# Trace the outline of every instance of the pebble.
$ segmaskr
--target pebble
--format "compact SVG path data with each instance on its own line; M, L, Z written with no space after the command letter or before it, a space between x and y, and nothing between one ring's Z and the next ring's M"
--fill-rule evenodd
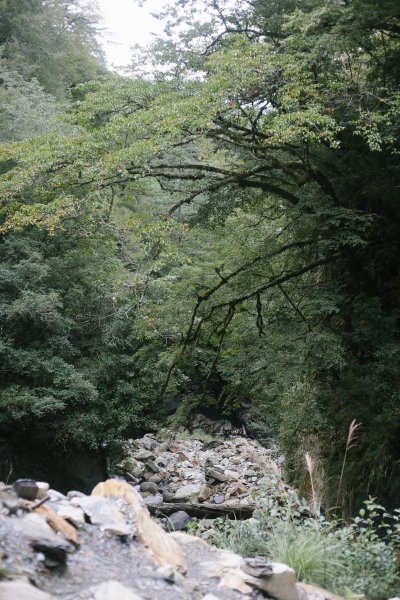
M213 497L213 502L216 504L222 504L225 500L225 496L223 495L217 495Z

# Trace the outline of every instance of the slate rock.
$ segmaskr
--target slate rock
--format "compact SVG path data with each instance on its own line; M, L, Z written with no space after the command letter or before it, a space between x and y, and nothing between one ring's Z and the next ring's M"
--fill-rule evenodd
M261 567L260 572L264 571L266 574L269 566L272 572L266 575L258 577L252 576L252 586L279 600L286 600L297 599L299 596L296 586L296 575L294 570L288 566L282 563L268 562L263 558L257 557L257 561L264 562L264 567ZM257 572L257 566L255 569L251 559L245 559L240 566L242 570L250 575L250 571Z
M177 531L185 529L188 523L191 519L190 515L184 511L178 511L171 514L166 520L166 527L168 531Z
M13 483L13 488L19 497L30 501L35 500L39 489L37 485L35 480L31 479L18 479Z
M273 575L273 568L270 563L263 558L258 556L253 558L247 558L242 565L242 569L246 572L254 577L269 577Z
M67 558L67 554L74 550L73 546L57 535L52 538L48 538L44 537L32 540L31 545L33 549L44 554L46 558L45 564L49 567L55 567L65 563Z

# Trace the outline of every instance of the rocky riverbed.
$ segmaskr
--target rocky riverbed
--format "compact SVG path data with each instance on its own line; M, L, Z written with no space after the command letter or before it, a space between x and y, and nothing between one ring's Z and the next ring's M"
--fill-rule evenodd
M206 517L211 518L225 515L236 518L251 518L260 491L270 478L280 474L282 460L276 448L265 448L255 441L241 436L235 436L228 439L220 438L205 442L195 437L174 439L164 431L157 435L149 434L138 440L129 440L125 445L124 457L115 466L115 477L121 477L132 484L143 497L145 503L153 513L160 515L169 515L179 508L186 511L190 517Z
M115 478L99 483L89 496L74 490L65 495L49 488L49 484L28 480L18 480L12 485L0 484L0 600L48 600L52 598L94 600L228 600L272 598L279 600L334 600L334 596L325 591L297 583L295 573L285 565L269 563L262 559L245 559L231 552L212 547L203 539L180 532L196 514L207 516L202 522L208 523L204 538L212 526L213 511L221 511L243 518L251 516L255 500L265 478L275 475L280 466L273 459L275 452L243 437L206 441L194 438L174 439L164 432L159 435L147 435L139 440L127 442L122 460L118 462ZM156 518L150 515L149 509L156 513Z

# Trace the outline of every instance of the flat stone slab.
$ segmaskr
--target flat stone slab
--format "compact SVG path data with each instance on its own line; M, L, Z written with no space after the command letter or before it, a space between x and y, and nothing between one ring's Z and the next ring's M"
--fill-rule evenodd
M189 484L181 487L176 491L171 501L180 501L184 500L189 499L200 494L202 487L202 483L192 483L194 484Z
M98 525L103 531L107 531L116 535L122 536L129 535L131 531L126 522L122 514L110 499L94 496L86 496L88 497L74 499L74 504L80 506L93 524Z

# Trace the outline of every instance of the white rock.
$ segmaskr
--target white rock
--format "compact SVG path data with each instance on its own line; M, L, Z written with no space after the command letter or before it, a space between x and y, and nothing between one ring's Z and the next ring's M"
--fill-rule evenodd
M0 600L50 600L55 597L23 581L9 581L7 582L0 582Z
M84 513L82 509L78 507L69 505L62 505L58 507L58 515L72 523L75 527L80 528L84 525L85 522Z
M79 505L90 519L93 524L99 525L102 530L121 536L128 535L131 531L121 513L111 500L97 496L89 496L82 498L74 498L74 504Z
M46 482L40 482L36 481L36 484L38 488L38 491L36 495L36 500L40 500L44 498L48 495L49 489L49 484Z
M124 586L117 581L113 580L110 580L91 590L94 595L94 600L143 600L142 597L137 594L132 590Z

